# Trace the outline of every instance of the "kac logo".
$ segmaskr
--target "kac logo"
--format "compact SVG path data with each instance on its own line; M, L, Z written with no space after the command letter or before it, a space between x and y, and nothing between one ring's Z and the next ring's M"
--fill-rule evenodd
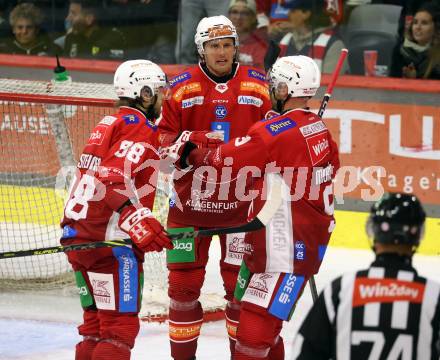
M225 118L227 114L227 110L225 106L223 105L217 105L215 108L215 113L216 119L220 119L220 120Z

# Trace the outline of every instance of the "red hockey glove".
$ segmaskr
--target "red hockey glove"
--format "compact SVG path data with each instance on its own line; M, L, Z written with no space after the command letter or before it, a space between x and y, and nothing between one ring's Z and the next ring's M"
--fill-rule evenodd
M224 135L223 132L215 131L185 131L176 139L175 143L184 142L189 141L196 145L200 148L215 148L222 144L224 139Z
M121 213L119 221L119 227L129 235L135 245L144 252L155 251L161 252L163 248L172 249L173 245L172 241L166 236L166 232L162 226L153 216L150 210L145 207L137 209L135 206L131 205L124 208Z

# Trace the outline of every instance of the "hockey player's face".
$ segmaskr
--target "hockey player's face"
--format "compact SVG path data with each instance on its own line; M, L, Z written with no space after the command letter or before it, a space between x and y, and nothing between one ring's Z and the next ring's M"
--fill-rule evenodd
M214 75L219 76L223 76L228 74L232 71L232 67L235 51L234 40L231 38L225 38L221 39L216 39L206 42L204 46L204 55L206 64L208 68Z

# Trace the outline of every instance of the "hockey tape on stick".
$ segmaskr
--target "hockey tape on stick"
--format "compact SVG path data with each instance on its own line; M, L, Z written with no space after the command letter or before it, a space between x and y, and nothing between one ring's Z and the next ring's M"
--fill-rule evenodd
M318 112L318 116L322 119L323 114L332 95L334 86L339 75L341 69L346 58L348 53L348 49L342 49L336 66L331 78L330 82L327 88L326 92L322 101Z
M128 245L132 243L130 239L126 239L124 240L119 240L99 242L94 242L61 246L63 245L58 246L42 248L26 250L13 251L0 253L0 259L4 259L20 257L39 255L55 254L56 253L72 251L81 250L86 250L105 247L115 247Z

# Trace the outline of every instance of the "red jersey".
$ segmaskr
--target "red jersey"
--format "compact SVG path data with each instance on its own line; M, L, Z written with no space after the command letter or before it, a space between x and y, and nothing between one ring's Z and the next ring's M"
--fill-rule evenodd
M269 41L266 28L260 28L255 30L247 36L244 40L241 36L240 44L239 49L240 47L239 55L240 63L246 65L250 65L264 70L264 58L267 51L269 45Z
M339 159L337 147L323 121L314 113L301 109L295 109L265 121L260 122L251 127L246 137L239 138L212 151L206 155L206 149L194 150L190 155L190 163L196 165L209 165L221 169L224 158L233 157L233 172L236 177L245 169L253 172L254 180L252 187L246 194L255 193L250 218L255 217L265 202L265 196L276 182L281 183L284 193L291 196L283 196L282 203L265 229L245 234L245 253L244 260L252 273L281 272L309 275L317 272L321 262L334 227L332 180L339 166Z
M190 70L181 74L170 80L170 85L172 89L170 99L163 102L162 118L158 123L160 133L161 145L167 145L184 130L197 131L223 131L225 143L233 138L245 135L251 125L264 117L271 107L270 97L264 74L257 70L246 66L237 65L233 77L224 83L217 83L208 76L200 65ZM243 223L247 217L249 203L238 203L233 196L226 191L226 195L219 198L219 192L223 192L228 181L223 179L221 173L215 174L208 174L210 178L208 182L203 174L197 170L174 180L174 188L176 193L170 202L169 221L201 227L222 227ZM193 178L197 185L192 188Z
M154 201L158 164L159 159L157 151L158 144L157 129L153 121L148 120L143 113L132 107L120 107L119 112L111 116L105 116L94 129L80 157L77 167L76 175L64 211L64 217L61 223L63 230L62 242L79 239L93 241L113 240L127 237L126 233L119 229L118 224L119 214L117 210L130 199L139 201L142 205L151 209Z

